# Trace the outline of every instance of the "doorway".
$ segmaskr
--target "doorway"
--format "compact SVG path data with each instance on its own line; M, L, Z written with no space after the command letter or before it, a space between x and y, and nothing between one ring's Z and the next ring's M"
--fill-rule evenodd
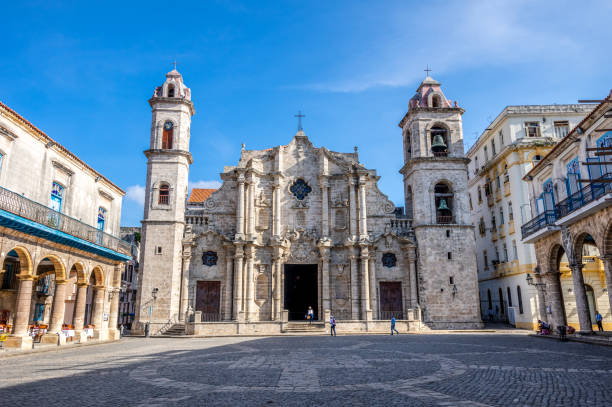
M195 305L195 311L202 311L202 322L215 322L220 320L220 281L197 281Z
M403 312L402 289L401 282L380 282L380 319L385 320L391 319L393 316L397 319L404 319Z
M304 321L309 306L313 307L314 315L314 319L318 321L318 292L317 275L318 269L317 265L284 264L284 309L288 310L289 314L289 320L298 321L296 320Z

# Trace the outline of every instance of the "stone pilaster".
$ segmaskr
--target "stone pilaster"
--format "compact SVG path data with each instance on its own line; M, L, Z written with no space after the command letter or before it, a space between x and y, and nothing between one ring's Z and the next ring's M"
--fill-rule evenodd
M253 316L254 308L254 274L253 270L254 266L254 254L255 250L252 245L248 245L246 251L246 297L245 302L246 314L247 320L251 320Z
M359 296L358 273L358 260L353 247L349 247L349 256L350 268L351 290L351 320L359 320Z
M274 197L273 206L273 236L279 236L281 232L281 200L280 183L280 179L277 177L275 181L273 193Z
M328 246L323 243L319 246L322 269L321 271L322 285L322 308L323 308L320 312L321 316L326 311L330 310L330 281L329 272L330 254L330 250Z
M236 230L237 235L236 238L244 238L245 212L245 178L243 174L239 174L237 179L238 185L238 212Z
M33 278L31 275L19 275L19 285L16 302L16 309L14 321L13 333L6 341L5 346L24 349L31 348L32 344L32 339L28 334L28 327L32 294Z
M241 319L241 313L243 310L242 306L243 302L243 263L244 253L243 246L240 244L236 245L236 250L234 258L234 302L233 306L232 319L237 320Z
M537 295L538 307L538 315L539 313L538 319L548 322L548 317L546 311L545 294L546 288L540 284L544 284L545 284L539 272L534 273L536 279L536 283L541 285L535 287Z
M184 246L183 250L182 263L181 295L181 300L179 318L180 321L186 322L187 318L187 314L189 305L189 272L190 266L191 254L190 247L188 251Z
M362 246L360 256L360 266L361 296L361 316L362 320L366 320L371 319L370 298L369 286L370 286L368 265L369 259L369 251L367 246Z
M120 333L118 329L118 321L120 289L119 287L115 287L110 289L111 296L110 305L108 325L109 334L110 338L115 339L119 339Z
M329 184L326 176L322 176L319 178L321 189L321 218L322 236L326 239L329 235L329 207L328 209L329 199L328 192L329 188Z
M357 208L355 187L356 183L355 179L351 175L348 181L349 191L349 216L350 220L349 224L350 230L349 229L350 237L354 242L357 238Z
M373 319L379 319L378 307L377 292L376 267L376 251L371 251L369 259L369 265L370 287L371 306L373 317Z
M105 287L101 286L94 286L94 293L93 297L92 310L92 323L94 326L94 337L99 339L103 330L102 331L103 323L103 319Z
M414 309L419 306L418 301L418 283L416 263L416 252L415 248L410 247L406 249L408 254L407 259L408 259L409 267L410 294L410 308Z
M225 285L223 303L223 320L231 320L232 316L232 308L233 276L233 245L225 245L225 257L226 261L225 263L226 267L225 276Z
M582 272L583 264L574 264L569 266L572 271L572 275L576 304L577 313L579 318L580 328L580 333L592 333L592 325L586 293L586 290L584 284L584 280Z
M366 194L366 176L362 175L359 178L359 234L360 240L367 239L368 235L367 226L367 214L366 201L367 203Z
M247 195L248 199L248 218L247 231L248 239L250 240L254 239L255 235L255 184L252 174L248 181L248 191Z

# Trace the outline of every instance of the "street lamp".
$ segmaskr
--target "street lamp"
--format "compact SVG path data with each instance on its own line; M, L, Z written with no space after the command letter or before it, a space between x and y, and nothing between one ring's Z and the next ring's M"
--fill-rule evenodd
M150 336L150 324L152 313L153 304L151 304L150 306L149 304L148 316L148 320L145 327L145 337L149 338ZM153 288L151 293L153 300L154 303L156 299L159 289L157 288Z
M526 276L527 284L530 285L538 287L544 287L547 285L544 283L540 283L534 282L534 279L529 272Z

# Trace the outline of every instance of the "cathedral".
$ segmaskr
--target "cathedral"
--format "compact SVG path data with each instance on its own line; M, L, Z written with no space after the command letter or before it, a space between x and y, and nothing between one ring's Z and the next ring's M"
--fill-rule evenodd
M360 161L357 150L345 154L314 146L301 127L287 144L256 151L242 148L239 163L225 167L220 175L223 185L217 190L194 189L188 199L188 175L193 156L189 150L191 118L195 111L190 92L178 71L172 70L149 101L152 111L150 148L144 152L148 160L140 265L141 275L134 331L141 332L148 326L152 334L160 334L174 325L190 334L213 334L285 333L294 321L304 321L308 309L312 308L315 324L322 325L332 314L345 330L358 332L385 330L393 316L402 330L481 328L475 253L474 227L470 224L467 188L467 165L462 138L462 109L445 97L438 82L428 76L420 85L399 125L403 142L404 165L400 170L404 180L405 208L396 207L378 187L379 175Z

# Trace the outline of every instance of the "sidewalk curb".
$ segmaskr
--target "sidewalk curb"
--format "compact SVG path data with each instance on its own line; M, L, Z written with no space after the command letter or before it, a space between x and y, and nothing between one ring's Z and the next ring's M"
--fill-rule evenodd
M101 345L108 344L121 341L119 340L106 340L104 341L99 341L82 343L77 343L70 345L59 346L55 345L48 345L44 347L35 349L18 351L10 351L6 354L5 351L0 352L0 360L17 356L36 354L41 353L56 352L60 352L66 350L83 347Z
M593 345L612 347L612 341L594 341L588 338L584 337L579 337L567 336L567 341L572 342L583 343ZM555 340L560 341L559 336L557 335L544 335L530 334L529 337L534 337L546 339L551 339Z

